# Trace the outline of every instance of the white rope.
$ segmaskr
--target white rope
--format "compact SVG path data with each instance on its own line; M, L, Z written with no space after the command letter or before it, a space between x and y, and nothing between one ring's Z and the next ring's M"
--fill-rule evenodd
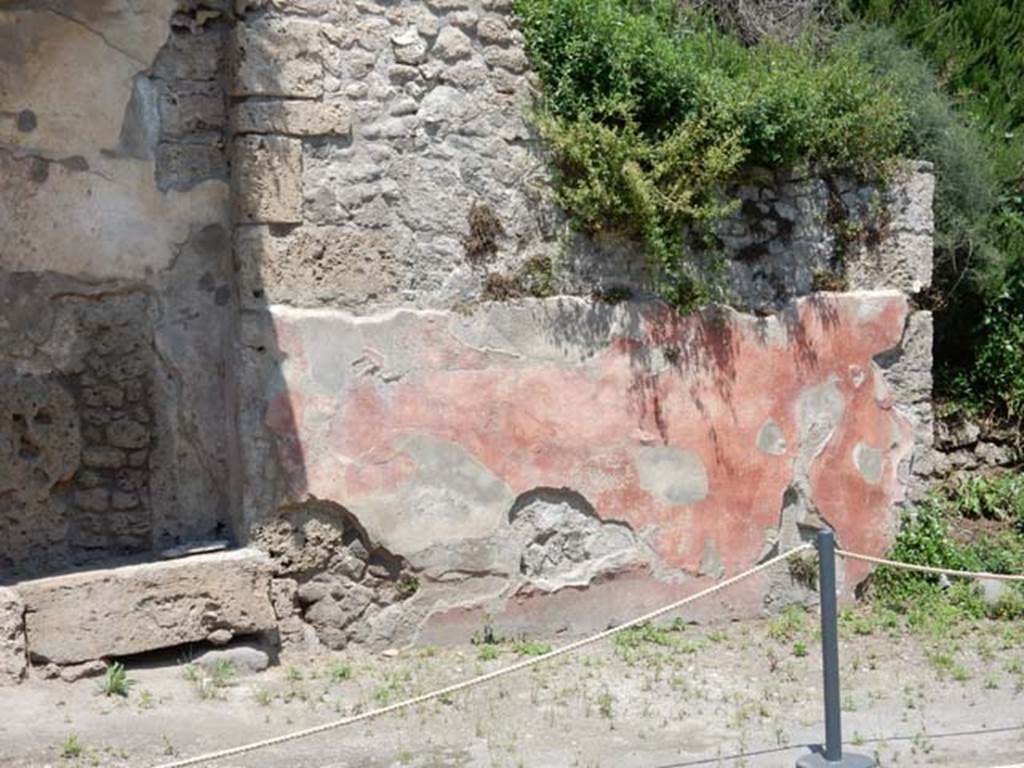
M1024 581L1024 575L998 574L984 572L964 571L921 565L911 564L852 552L836 548L835 552L839 556L850 559L907 570L915 571L930 574L1014 582Z
M471 688L528 668L611 637L626 630L653 620L695 601L735 584L792 556L813 546L809 541L763 562L745 571L698 592L616 626L552 650L546 653L453 685L359 714L279 736L235 747L159 765L154 768L182 768L238 755L304 738L388 714Z

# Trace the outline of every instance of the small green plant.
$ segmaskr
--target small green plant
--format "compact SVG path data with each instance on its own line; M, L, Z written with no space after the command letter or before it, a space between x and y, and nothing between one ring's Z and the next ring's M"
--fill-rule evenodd
M660 627L648 622L624 630L616 635L614 641L616 647L623 649L636 649L646 644L668 647L676 644L676 639L673 634L673 630Z
M259 687L254 691L253 696L255 702L262 707L267 707L271 705L275 695L268 689L263 687Z
M808 656L808 648L806 643L802 641L796 641L793 645L793 655L798 658L802 658Z
M337 662L332 664L329 670L329 675L331 680L336 683L344 682L352 678L353 671L351 665L343 662Z
M396 591L400 599L409 599L418 592L420 586L419 581L415 576L405 576L396 583Z
M188 664L184 667L183 674L184 678L192 684L198 698L202 700L213 699L222 697L224 689L234 684L237 673L234 663L229 660L222 659L209 664Z
M162 752L164 756L172 757L176 755L177 751L166 734L161 734L161 741L163 748Z
M208 666L208 673L214 686L220 688L228 687L233 684L237 675L237 669L234 663L228 659L220 659Z
M781 614L771 619L768 626L768 636L781 643L791 641L804 630L806 623L806 614L799 606L791 605Z
M501 643L502 639L495 630L491 617L487 616L484 621L483 627L479 630L474 632L470 640L473 645L492 645Z
M521 641L513 644L513 651L520 656L539 656L550 652L552 648L550 644L537 641Z
M299 682L305 679L305 675L302 669L294 665L290 665L286 671L286 679L291 682Z
M75 759L80 757L84 754L84 749L76 733L69 733L59 748L59 753L62 758L69 759Z
M499 658L500 654L499 646L492 644L480 645L478 656L479 661L490 661Z
M614 697L607 691L603 691L597 698L598 713L605 719L610 720L613 718Z
M128 678L126 668L119 662L114 662L107 667L103 677L100 682L100 690L107 697L113 696L128 697L129 689L135 683Z

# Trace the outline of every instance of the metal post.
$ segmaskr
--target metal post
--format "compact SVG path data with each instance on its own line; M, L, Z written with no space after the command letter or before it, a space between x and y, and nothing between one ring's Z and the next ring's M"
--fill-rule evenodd
M823 750L801 757L797 762L797 768L875 768L875 762L867 756L856 754L843 754L842 740L837 611L837 594L835 564L835 538L832 530L822 529L817 534L817 546L819 561L819 576L825 728L825 744Z

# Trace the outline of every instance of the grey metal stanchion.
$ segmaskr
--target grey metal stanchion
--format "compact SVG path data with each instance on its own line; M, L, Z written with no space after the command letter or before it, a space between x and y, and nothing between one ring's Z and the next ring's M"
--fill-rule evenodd
M835 566L835 538L832 530L820 530L817 535L817 547L819 559L819 587L820 597L825 719L825 743L823 751L801 757L797 762L797 768L875 768L876 764L871 758L864 755L843 753L842 745L837 613L837 596Z

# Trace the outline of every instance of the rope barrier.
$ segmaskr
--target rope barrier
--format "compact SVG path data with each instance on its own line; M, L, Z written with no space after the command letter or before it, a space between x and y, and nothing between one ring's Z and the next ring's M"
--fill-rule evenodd
M520 671L611 637L636 626L646 623L691 603L727 588L799 553L813 547L813 543L807 542L761 563L743 572L693 594L621 624L539 655L477 677L383 707L316 726L247 744L155 766L155 768L183 768L239 755L304 738L375 718L462 691Z
M807 542L707 588L613 627L536 656L494 671L386 706L319 725L255 742L158 765L154 768L184 768L240 755L315 735L386 715L475 687L534 666L609 638L629 629L651 621L691 603L727 588L772 566L814 546ZM997 574L984 572L965 571L905 563L835 548L835 554L844 558L907 570L938 575L1006 581L1024 581L1024 575Z
M984 572L965 571L905 563L843 550L836 548L835 554L848 559L855 560L907 570L937 575L1016 582L1024 581L1024 575L999 574Z

